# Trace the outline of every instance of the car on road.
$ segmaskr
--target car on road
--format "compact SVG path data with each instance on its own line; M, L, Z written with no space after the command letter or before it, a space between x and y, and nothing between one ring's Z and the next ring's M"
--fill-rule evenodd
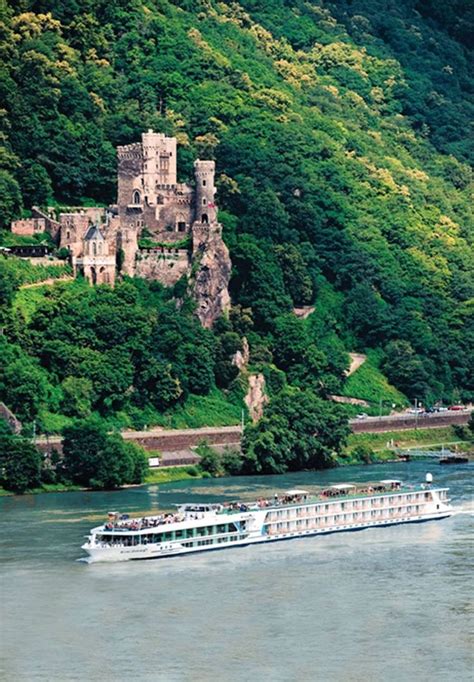
M410 414L421 414L425 411L424 410L423 408L411 408L413 409L409 409L408 412Z
M462 411L466 409L467 408L463 405L452 405L447 408L451 411Z

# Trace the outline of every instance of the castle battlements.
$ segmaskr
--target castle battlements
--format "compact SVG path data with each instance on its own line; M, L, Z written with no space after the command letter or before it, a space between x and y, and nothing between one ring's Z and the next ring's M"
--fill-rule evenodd
M99 208L80 208L76 211L61 214L54 233L59 247L68 248L75 273L84 275L92 284L113 284L117 273L157 280L168 286L175 284L181 277L195 278L196 296L200 301L198 314L204 326L209 326L220 312L228 306L227 284L230 276L230 262L227 249L221 238L222 226L218 223L215 199L215 161L196 159L194 166L194 184L177 182L177 139L149 130L142 134L141 141L117 147L118 173L117 203L107 210ZM16 221L12 228L20 234L35 233L46 230L45 224L52 221L46 216L40 215L27 221ZM193 258L198 251L202 270L206 272L206 277L193 274ZM216 281L212 282L209 273L216 269ZM138 244L142 236L146 238L141 249ZM214 287L217 293L209 294ZM192 256L188 246L192 244Z

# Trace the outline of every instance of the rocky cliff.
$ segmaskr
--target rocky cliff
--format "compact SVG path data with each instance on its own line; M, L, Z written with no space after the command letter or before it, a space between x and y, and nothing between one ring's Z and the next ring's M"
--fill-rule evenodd
M228 249L222 238L222 230L221 225L215 223L211 225L196 222L193 227L193 265L190 283L193 295L197 303L197 314L203 326L209 328L219 316L228 311L230 304L230 299L228 287L231 271L231 263Z

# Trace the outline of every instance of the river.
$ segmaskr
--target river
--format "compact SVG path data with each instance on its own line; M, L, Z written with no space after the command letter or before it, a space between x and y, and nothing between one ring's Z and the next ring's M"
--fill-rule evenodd
M334 682L472 680L473 573L473 465L439 467L438 463L414 462L275 476L190 481L128 489L116 492L64 493L1 498L1 680L13 681L197 681L309 681ZM80 560L83 536L113 508L125 512L167 508L184 501L249 499L294 487L395 477L412 483L421 481L428 469L434 474L436 483L450 486L453 504L466 512L443 521L374 529L154 561L117 564L88 564Z

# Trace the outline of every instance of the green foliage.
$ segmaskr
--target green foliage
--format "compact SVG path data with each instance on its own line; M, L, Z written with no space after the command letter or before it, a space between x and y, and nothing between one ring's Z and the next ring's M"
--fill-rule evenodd
M154 469L150 469L146 479L146 483L151 484L159 484L182 480L189 480L201 476L201 474L197 467L193 466L179 466L175 467L166 467Z
M90 415L92 403L93 389L93 384L91 380L81 377L67 376L62 383L62 391L63 395L62 402L62 409L65 415L80 418L84 418Z
M369 352L367 359L352 375L348 377L343 387L343 395L359 399L365 400L379 408L382 400L382 409L386 408L390 408L394 405L398 408L406 406L408 402L405 396L392 386L378 368L378 360L375 354Z
M222 453L218 452L204 441L195 449L200 458L199 465L199 470L203 476L209 475L215 477L239 475L242 472L243 462L241 453L236 449L229 447L224 448Z
M0 283L5 280L14 281L17 287L23 284L30 284L43 281L49 279L56 279L72 273L71 268L67 265L35 265L28 260L12 257L7 257L0 255Z
M288 389L277 396L265 409L263 418L255 425L248 425L245 430L242 444L244 456L243 463L243 470L248 473L281 473L305 469L318 469L335 465L334 456L340 452L349 434L347 419L343 410L338 406L322 400L312 392Z
M375 459L375 454L371 448L363 445L360 445L355 447L352 451L352 457L355 461L363 463L368 464L372 463Z
M4 425L4 421L0 419L0 485L6 489L20 494L33 487L39 485L41 469L42 459L41 455L35 446L29 440L13 434Z
M0 230L8 228L12 219L18 216L22 208L22 199L18 181L6 170L0 169Z
M221 476L225 473L222 465L221 456L211 447L204 441L197 446L196 451L200 458L199 466L202 471L207 473L214 477Z
M90 418L86 420L79 421L64 429L63 452L63 467L64 475L74 483L88 487L106 489L115 488L127 483L139 483L143 481L148 469L146 456L142 448L134 444L125 442L119 434L108 434L105 423L95 418Z
M18 286L69 272L42 270L30 264L0 265L0 318L8 343L19 347L33 365L40 397L26 402L25 415L55 413L72 398L61 395L68 376L92 383L90 406L65 406L68 411L95 410L111 419L120 413L134 423L200 424L238 422L241 404L233 395L236 373L230 350L246 334L253 364L275 365L273 394L286 383L324 395L341 390L348 349L386 351L380 368L396 388L410 397L473 400L474 391L472 156L468 130L473 117L469 37L473 14L464 0L442 5L431 0L376 0L237 2L87 3L25 0L3 10L3 90L5 110L0 157L0 229L34 203L108 203L115 200L115 146L134 142L147 127L178 136L180 180L189 180L195 156L215 158L218 171L218 200L233 264L231 291L234 305L228 327L204 332L193 320L184 279L168 294L147 284L120 285L115 293L105 288L18 290ZM305 323L289 321L293 305L314 304L315 310ZM373 371L357 392L372 396L382 381ZM364 373L346 385L364 381ZM180 298L180 310L169 298Z
M392 383L396 385L411 399L417 398L425 401L429 400L429 394L430 388L428 382L428 375L422 363L409 343L405 341L393 341L385 348L386 356L382 366L387 377Z
M242 461L242 456L239 450L229 447L225 447L221 456L221 461L225 474L231 476L238 475L241 473L243 464Z

